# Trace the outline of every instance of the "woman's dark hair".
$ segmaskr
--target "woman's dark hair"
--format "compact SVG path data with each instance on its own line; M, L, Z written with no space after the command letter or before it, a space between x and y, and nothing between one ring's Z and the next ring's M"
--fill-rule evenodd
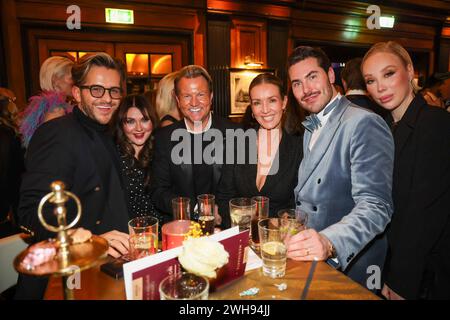
M284 88L283 82L276 76L270 73L263 73L255 77L251 82L249 86L249 91L250 99L251 101L251 90L258 85L263 84L271 84L276 86L279 90L280 96L283 100L286 95ZM252 114L251 110L245 110L250 112L246 115L247 119L242 121L247 121L248 125L256 129L259 128L259 124L256 120L252 121L248 121L248 117L253 115ZM281 119L281 123L283 128L286 120L286 113L284 111ZM251 108L251 103L250 106Z
M158 121L155 110L151 105L145 96L133 94L123 98L118 109L114 115L113 121L116 141L122 154L133 161L133 165L138 165L144 169L148 169L150 164L152 153L152 136L150 136L137 156L137 162L135 159L135 151L132 145L126 136L123 128L129 108L136 107L141 112L144 117L151 120L153 127L153 131L158 125ZM148 183L148 179L146 179L146 183Z
M302 135L304 131L304 127L302 126L302 122L306 117L304 109L299 105L293 93L292 87L290 88L288 94L288 100L286 108L285 116L285 120L283 124L283 128L288 134L295 135Z
M252 114L252 112L251 105L248 105L244 114L240 122L243 127L244 130L251 129L257 129L259 126L258 122L255 120Z
M283 82L276 76L270 73L262 73L255 77L251 82L249 86L249 93L250 95L252 89L256 86L260 84L272 84L276 86L279 90L280 95L282 99L284 98L286 94L284 89Z

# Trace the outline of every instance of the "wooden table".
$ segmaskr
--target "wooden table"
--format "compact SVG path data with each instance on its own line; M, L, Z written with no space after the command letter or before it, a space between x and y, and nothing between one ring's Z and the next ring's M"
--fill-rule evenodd
M300 300L310 268L312 262L296 262L288 259L285 278L273 279L263 276L261 268L247 272L245 276L210 295L210 300L240 300L244 299L259 300L268 300L272 299L281 300ZM307 297L308 300L378 300L378 297L340 272L323 262L318 262ZM75 299L88 300L122 300L126 299L123 279L117 280L101 272L99 266L81 272L81 289L75 290ZM62 299L62 286L60 278L51 278L44 299L57 300ZM260 288L258 296L240 298L239 293L252 287ZM279 291L275 284L287 283L287 290Z

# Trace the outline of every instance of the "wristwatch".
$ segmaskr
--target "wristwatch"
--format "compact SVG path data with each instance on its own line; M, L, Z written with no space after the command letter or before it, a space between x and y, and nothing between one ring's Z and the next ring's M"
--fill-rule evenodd
M330 240L329 242L329 246L330 258L333 259L337 258L337 254L335 248L331 242Z

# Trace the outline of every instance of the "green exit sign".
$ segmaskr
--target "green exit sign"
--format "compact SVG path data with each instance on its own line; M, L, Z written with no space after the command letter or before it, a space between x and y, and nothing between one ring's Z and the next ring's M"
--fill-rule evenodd
M134 24L134 14L133 10L119 9L109 8L105 8L105 12L106 22L111 23L132 24Z

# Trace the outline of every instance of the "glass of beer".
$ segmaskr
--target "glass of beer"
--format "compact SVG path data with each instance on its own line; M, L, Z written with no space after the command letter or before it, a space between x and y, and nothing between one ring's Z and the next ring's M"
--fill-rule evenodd
M284 277L286 268L287 248L284 242L284 239L286 235L282 227L282 219L276 218L267 218L259 221L258 223L260 242L260 250L263 263L263 274L271 278L277 278Z
M263 219L268 218L269 210L269 198L262 196L256 196L252 198L256 203L256 209L254 214L251 220L251 245L254 250L259 251L259 245L260 241L259 239L258 222Z
M215 208L215 196L211 194L202 194L197 197L198 203L199 223L202 230L202 234L208 236L214 234L215 220L214 212Z
M256 201L249 198L234 198L229 201L230 214L231 222L232 226L239 226L239 232L250 229L251 220L253 215L255 214L256 208Z

